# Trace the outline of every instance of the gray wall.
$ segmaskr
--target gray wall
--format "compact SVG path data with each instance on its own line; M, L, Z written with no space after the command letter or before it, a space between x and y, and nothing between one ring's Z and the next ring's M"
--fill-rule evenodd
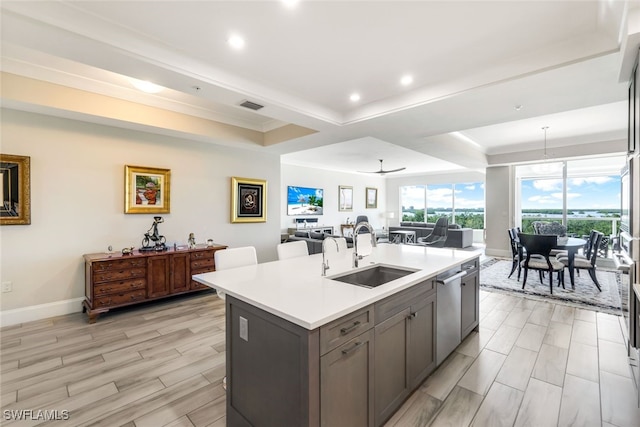
M513 227L514 217L514 178L513 174L514 168L511 166L499 166L486 168L486 181L485 192L486 204L485 231L486 255L508 257L511 253L507 232L508 228Z

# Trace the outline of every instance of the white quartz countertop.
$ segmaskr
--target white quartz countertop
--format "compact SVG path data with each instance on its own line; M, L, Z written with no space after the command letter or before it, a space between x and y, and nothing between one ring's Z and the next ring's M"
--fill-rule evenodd
M407 245L381 244L372 249L372 253L360 261L358 270L377 263L414 269L418 271L375 288L368 288L332 280L331 277L357 270L351 267L353 248L346 252L326 254L330 265L326 278L321 276L322 255L320 254L195 275L193 279L305 328L312 330L352 312L400 291L480 255L480 251L468 251Z

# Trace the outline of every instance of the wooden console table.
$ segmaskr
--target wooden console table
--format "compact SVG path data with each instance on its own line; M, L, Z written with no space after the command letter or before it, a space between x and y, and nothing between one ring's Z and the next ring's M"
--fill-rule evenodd
M83 312L87 312L90 323L95 323L99 315L114 308L127 306L180 294L198 291L210 288L191 279L191 275L215 271L214 254L217 250L224 249L228 246L217 244L213 246L197 245L195 249L169 249L159 252L141 252L137 250L130 255L98 253L84 255L85 265L85 299L83 303Z

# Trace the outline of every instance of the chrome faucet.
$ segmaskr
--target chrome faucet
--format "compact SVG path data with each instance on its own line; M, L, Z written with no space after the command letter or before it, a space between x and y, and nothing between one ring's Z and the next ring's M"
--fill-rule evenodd
M323 239L322 244L322 272L321 276L326 276L326 270L330 269L328 262L329 261L325 259L325 243L327 240L331 240L335 242L337 252L339 252L339 245L337 241L334 237L327 237Z
M358 261L363 259L364 256L358 254L358 233L361 229L365 227L369 230L371 237L371 244L373 248L377 246L375 234L373 227L367 222L359 222L355 227L353 233L354 250L353 255L353 266L354 268L358 267Z

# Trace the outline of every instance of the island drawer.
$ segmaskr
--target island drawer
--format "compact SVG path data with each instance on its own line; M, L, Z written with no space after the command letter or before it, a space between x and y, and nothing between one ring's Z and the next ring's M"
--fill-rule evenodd
M435 291L435 278L430 278L385 299L376 303L375 306L375 325L389 318L402 311L412 304L412 302L425 297Z
M94 285L94 295L99 296L112 293L119 293L136 290L137 289L146 289L146 278L139 278L137 279L128 280L124 280L117 282L110 282L99 284Z
M337 347L343 344L367 330L373 327L374 310L373 306L368 306L340 318L320 328L320 353L324 354Z

